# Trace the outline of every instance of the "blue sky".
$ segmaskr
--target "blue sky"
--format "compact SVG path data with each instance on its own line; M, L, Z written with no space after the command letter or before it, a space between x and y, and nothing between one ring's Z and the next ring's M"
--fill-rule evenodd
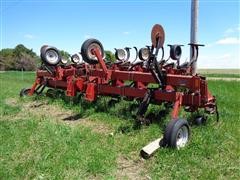
M190 9L191 1L187 0L168 0L159 1L153 0L121 0L114 1L106 0L92 0L87 1L65 0L1 0L1 48L12 48L21 43L27 47L32 49L39 54L40 47L45 44L52 45L72 53L80 51L81 45L86 38L93 37L99 39L103 44L105 49L113 51L115 47L122 48L127 46L140 48L151 43L150 38L151 29L154 24L159 23L164 27L166 36L165 43L166 52L168 52L168 48L166 44L184 44L183 53L181 62L183 62L189 57L189 48L187 45L190 40ZM240 34L240 28L239 13L240 4L239 0L227 0L223 1L203 0L199 0L199 19L198 42L207 45L201 49L198 64L200 68L240 68L240 42L239 38Z

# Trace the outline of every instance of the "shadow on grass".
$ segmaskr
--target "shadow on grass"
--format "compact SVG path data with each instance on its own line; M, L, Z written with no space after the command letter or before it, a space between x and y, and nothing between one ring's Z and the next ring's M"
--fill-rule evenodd
M56 101L60 99L65 107L73 109L79 107L78 114L62 119L65 121L74 121L78 120L82 118L86 118L90 116L95 113L105 113L109 115L115 116L119 118L123 121L129 121L124 125L120 125L117 131L123 133L127 133L132 131L141 129L142 125L136 119L136 115L141 101L124 98L117 96L115 97L99 96L95 102L89 102L85 100L83 94L78 94L74 97L69 97L65 95L64 91L58 90L51 90L51 93L47 92L46 95L52 102ZM157 124L161 128L165 129L165 124L164 120L171 110L161 105L153 105L151 104L145 114L144 119L149 122L144 125ZM36 99L40 99L37 96Z
M63 121L76 121L82 118L82 115L81 114L78 114L74 115L64 118Z

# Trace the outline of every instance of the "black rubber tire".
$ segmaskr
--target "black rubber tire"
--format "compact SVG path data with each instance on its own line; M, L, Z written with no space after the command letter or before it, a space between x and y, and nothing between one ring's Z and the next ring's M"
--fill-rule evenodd
M49 88L46 92L46 96L52 98L56 98L56 91L55 90L50 88L50 90Z
M101 42L96 39L89 39L85 41L82 45L81 50L81 54L83 58L84 61L90 64L97 64L98 62L97 58L92 54L91 53L91 46L95 44L96 45L97 45L100 51L102 57L104 57L104 49L101 43Z
M29 93L31 89L29 88L23 88L22 90L21 88L20 95L19 93L20 97L24 97L28 96L28 92Z
M170 57L174 60L179 60L181 58L182 52L181 46L177 45L172 45L170 49Z
M139 51L138 55L140 60L145 61L149 59L150 55L150 50L147 48L141 48ZM146 54L144 53L148 52L148 57L146 57Z
M61 60L61 56L58 49L54 47L45 45L43 46L42 47L40 51L40 56L42 60L45 64L54 66L58 64ZM49 53L51 51L57 55L56 61L53 62L49 61L48 56L47 58L47 53Z
M190 130L189 125L187 121L183 119L174 119L169 122L165 130L163 140L163 145L167 147L176 148L181 148L177 146L177 137L179 130L185 126L187 130L188 134L187 143L189 140L190 134Z
M197 116L194 120L194 124L198 126L200 126L204 124L205 124L206 120L207 119L203 116Z

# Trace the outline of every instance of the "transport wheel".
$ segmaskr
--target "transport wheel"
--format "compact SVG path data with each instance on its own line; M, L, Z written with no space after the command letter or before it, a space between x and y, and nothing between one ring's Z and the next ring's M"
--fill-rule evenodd
M51 46L47 46L46 45L42 46L42 47L40 51L40 55L43 62L49 65L56 65L61 61L61 57L59 52L57 48Z
M197 116L194 121L194 122L197 126L201 126L201 125L205 124L206 120L206 117L202 116Z
M20 93L20 97L24 97L28 96L28 92L29 93L31 89L29 88L25 88L21 89Z
M90 64L97 64L98 62L97 58L92 52L93 49L97 49L99 50L102 57L104 57L104 50L102 45L101 42L96 39L90 39L86 40L83 44L81 48L81 53L84 61Z
M187 142L189 141L190 133L190 129L187 121L183 119L175 119L171 121L170 121L167 126L165 130L164 135L163 142L164 146L175 148L179 149L186 146Z

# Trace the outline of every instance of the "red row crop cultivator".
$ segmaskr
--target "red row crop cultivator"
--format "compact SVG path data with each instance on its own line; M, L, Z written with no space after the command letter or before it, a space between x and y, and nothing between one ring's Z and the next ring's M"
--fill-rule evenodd
M165 38L165 34L161 25L156 24L153 28L151 34L152 45L145 48L141 48L138 53L136 46L133 48L137 51L134 62L129 62L129 48L121 49L115 49L116 62L110 63L106 61L102 44L97 39L89 39L84 42L81 49L81 53L71 56L72 64L68 65L61 59L59 52L56 48L49 46L43 46L41 49L42 66L36 71L36 79L33 85L30 89L23 89L20 93L21 96L28 95L39 94L43 91L45 87L65 90L67 96L75 97L77 93L82 93L87 101L91 102L96 100L98 96L125 97L129 100L136 99L140 103L136 116L138 122L144 123L144 115L150 103L157 104L166 104L172 108L171 120L168 124L165 130L162 143L165 146L179 148L185 146L189 139L190 132L189 125L187 121L179 117L179 112L182 106L186 112L199 112L200 108L211 114L216 113L218 118L217 106L215 97L211 95L208 89L206 78L192 73L192 64L196 62L198 57L198 49L201 44L189 44L193 51L190 61L180 65L179 61L181 56L181 45L170 45L170 55L168 59L164 61L164 50L163 46ZM194 120L198 123L203 123L206 117L202 114ZM162 54L161 61L157 61L157 57L160 51ZM175 63L166 63L169 59L177 61Z

